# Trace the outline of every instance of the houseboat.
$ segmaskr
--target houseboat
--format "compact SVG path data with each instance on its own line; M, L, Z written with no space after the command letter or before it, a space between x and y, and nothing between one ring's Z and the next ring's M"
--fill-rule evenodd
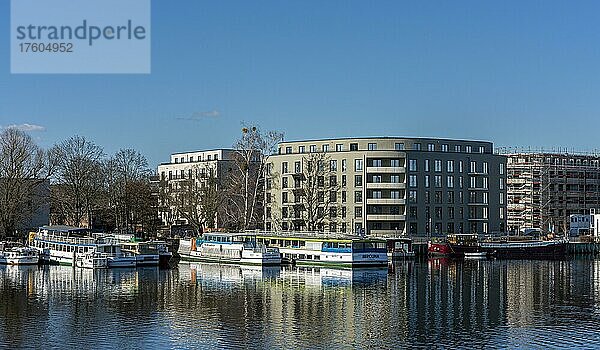
M492 254L498 258L545 259L561 258L567 255L568 239L553 239L549 240L527 239L518 239L507 237L499 240L482 241L479 243L480 251Z
M182 239L180 240L178 252L182 260L240 264L257 265L281 265L281 257L278 249L269 247L257 241L256 235L245 233L204 233L200 238Z
M123 250L132 254L136 257L137 266L158 266L167 267L171 263L173 255L169 250L167 242L163 241L145 241L141 237L131 234L116 234L111 236L115 241L116 243L120 244Z
M392 260L400 259L411 258L415 257L415 253L412 247L412 239L405 237L399 238L386 238L387 254L388 258Z
M35 248L26 247L21 244L13 242L0 242L0 264L9 265L35 265L39 263L40 254Z
M304 265L315 265L345 267L358 267L381 266L387 265L388 260L386 240L341 234L321 233L265 233L257 235L257 241L267 246L278 248L284 261Z

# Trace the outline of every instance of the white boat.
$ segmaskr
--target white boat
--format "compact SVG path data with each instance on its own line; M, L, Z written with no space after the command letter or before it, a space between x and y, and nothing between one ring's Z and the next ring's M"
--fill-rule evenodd
M356 267L387 266L388 259L386 243L384 239L367 238L351 235L311 232L313 233L265 233L257 234L257 241L265 245L278 248L283 259L297 264L345 267Z
M146 242L128 242L124 243L121 243L122 249L123 251L131 253L136 259L136 266L159 266L160 262L160 257L159 253L157 249L153 249L154 246Z
M77 266L76 261L78 256L85 256L96 253L104 256L107 261L108 267L135 267L135 257L121 252L119 245L113 242L111 238L102 234L96 234L92 235L88 229L58 225L56 226L43 226L39 228L38 232L31 232L29 238L30 246L36 249L42 254L42 258L47 263L73 266Z
M184 239L180 240L178 252L182 260L240 264L257 265L277 265L281 264L281 257L278 249L267 247L263 244L257 243L256 235L244 233L204 233L201 238Z
M102 254L96 253L86 253L77 256L75 260L75 266L80 268L95 269L101 269L108 268L108 260L106 256Z
M131 253L122 250L121 245L117 244L110 243L108 244L97 244L95 252L106 258L108 267L113 268L127 268L136 267L137 263L136 256Z
M480 252L466 252L464 253L464 257L467 259L479 259L486 258L488 255L488 253L484 251Z
M404 259L409 258L415 258L415 253L412 246L412 239L405 237L397 237L395 238L385 238L387 245L387 255L390 260Z
M13 265L35 265L39 263L40 255L38 251L34 248L26 247L18 243L10 242L0 242L0 264Z

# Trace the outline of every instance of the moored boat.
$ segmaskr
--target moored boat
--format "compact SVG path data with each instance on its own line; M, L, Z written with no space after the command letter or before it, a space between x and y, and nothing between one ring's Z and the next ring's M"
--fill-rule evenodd
M433 238L427 242L428 255L433 256L449 256L452 252L448 243L447 239L443 238Z
M199 238L181 239L179 243L179 248L178 252L182 260L240 264L269 266L268 265L281 265L281 257L278 249L267 246L257 241L256 235L245 233L205 233Z
M104 269L109 267L107 258L105 255L93 252L89 252L76 256L75 261L75 266L80 268L93 269Z
M345 267L356 267L387 266L388 259L387 252L387 245L385 239L367 238L342 234L320 233L261 233L256 235L258 241L271 247L277 247L281 253L282 258L297 264Z
M392 260L400 259L411 258L415 257L415 253L412 247L412 239L405 237L401 237L399 238L385 238L386 241L387 253L388 258Z
M568 241L565 239L541 240L510 240L497 241L482 241L479 245L481 251L493 254L499 258L518 258L531 259L560 258L566 256L567 252L567 247Z
M40 255L38 251L34 248L26 247L21 244L13 242L0 242L0 264L13 265L35 265L39 263Z

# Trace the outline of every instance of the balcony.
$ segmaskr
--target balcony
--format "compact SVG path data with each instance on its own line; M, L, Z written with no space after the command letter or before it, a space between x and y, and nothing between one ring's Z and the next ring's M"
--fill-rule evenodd
M405 205L405 199L401 199L383 198L367 198L367 204L374 205Z
M370 182L366 184L366 188L369 189L405 189L407 184L403 183L378 183Z
M405 221L405 215L382 214L367 214L367 220L370 221Z
M369 230L369 234L373 236L382 236L391 237L402 236L406 234L404 228L396 230L394 229L373 229Z
M366 167L366 172L369 173L405 173L406 171L405 167L376 167L372 166L370 167Z

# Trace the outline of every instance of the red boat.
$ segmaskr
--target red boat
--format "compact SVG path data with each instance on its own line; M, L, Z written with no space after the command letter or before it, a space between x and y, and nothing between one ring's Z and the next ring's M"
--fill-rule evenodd
M447 241L443 240L435 239L436 240L432 240L428 241L428 254L432 256L447 256L451 254L452 252L450 247Z

